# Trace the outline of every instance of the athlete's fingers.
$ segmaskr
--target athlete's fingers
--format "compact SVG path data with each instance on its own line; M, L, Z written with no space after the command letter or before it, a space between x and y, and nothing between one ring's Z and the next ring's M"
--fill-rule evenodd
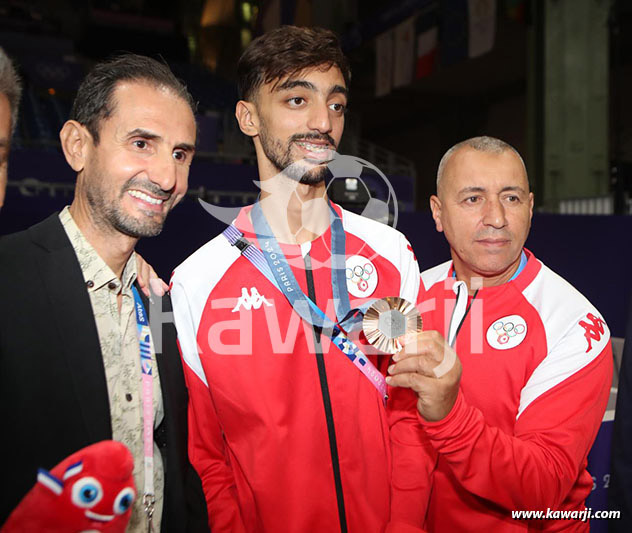
M137 282L143 292L147 297L151 297L149 286L157 296L163 296L168 289L168 285L159 277L151 265L138 253L136 253L137 275Z
M163 296L169 290L169 286L160 278L156 277L150 277L149 283L154 293L158 296Z
M145 296L149 298L151 296L148 285L149 273L149 265L139 253L136 253L137 274L136 279L138 284Z

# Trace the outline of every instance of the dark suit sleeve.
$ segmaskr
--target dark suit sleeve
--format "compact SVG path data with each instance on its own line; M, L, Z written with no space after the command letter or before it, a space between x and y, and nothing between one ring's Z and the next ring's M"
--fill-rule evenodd
M50 469L71 454L88 445L112 438L107 386L98 335L89 297L77 257L56 213L25 231L0 238L0 419L3 423L0 441L0 455L4 460L2 475L3 486L0 501L0 525L36 482L38 468Z
M613 520L609 522L609 531L619 533L629 533L632 529L632 390L632 298L631 296L624 349L619 376L619 382L614 425L613 429L611 483L609 488L610 508L621 511L621 520Z

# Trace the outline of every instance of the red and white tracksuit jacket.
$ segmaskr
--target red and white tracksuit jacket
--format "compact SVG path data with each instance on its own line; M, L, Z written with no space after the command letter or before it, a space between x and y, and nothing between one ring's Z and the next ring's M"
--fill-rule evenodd
M613 371L609 331L600 314L578 291L525 250L529 262L514 280L499 286L480 289L456 337L456 349L463 367L459 396L449 415L442 421L430 423L420 418L426 443L425 451L437 461L426 524L427 531L444 533L473 531L510 532L544 528L550 531L589 531L589 523L571 520L526 522L512 519L511 510L584 510L584 502L592 487L592 478L586 469L587 455L597 434L608 399ZM465 305L455 305L460 283L454 281L452 261L423 272L424 329L436 329L446 337L457 328L464 312Z
M422 525L419 502L391 495L392 479L407 492L428 486L428 476L417 474L419 449L407 446L419 430L417 419L401 413L391 417L378 392L345 355L323 337L324 383L317 367L312 328L295 313L285 297L221 234L202 247L175 270L171 283L174 313L189 393L189 456L203 483L212 532L340 532L339 500L342 496L348 530L354 532L407 531ZM347 282L352 305L368 299L397 295L416 303L420 285L419 267L405 236L390 227L337 208L346 234ZM334 319L330 265L331 231L302 246L281 245L303 293L308 294L303 254L310 253L317 304ZM243 208L235 223L251 242L257 242L248 215L250 208ZM383 371L388 358L371 354L370 360ZM396 448L400 470L392 472L391 448ZM332 464L339 464L341 489L337 489ZM328 389L330 408L325 407L323 386ZM326 423L333 418L335 441Z

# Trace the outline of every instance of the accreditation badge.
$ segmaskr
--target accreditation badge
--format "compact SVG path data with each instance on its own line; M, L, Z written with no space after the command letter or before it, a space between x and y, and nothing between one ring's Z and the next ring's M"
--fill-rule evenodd
M385 353L394 354L400 351L402 347L397 339L406 334L422 331L422 319L415 305L400 297L386 297L376 301L369 307L364 315L362 326L367 340L379 350Z

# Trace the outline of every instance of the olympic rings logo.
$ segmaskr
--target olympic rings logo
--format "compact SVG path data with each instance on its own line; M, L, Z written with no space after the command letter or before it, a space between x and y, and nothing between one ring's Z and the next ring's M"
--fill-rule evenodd
M499 344L505 344L509 341L511 337L515 337L517 335L522 335L525 331L525 326L522 324L518 324L514 325L514 323L510 321L504 323L501 319L492 325L492 327L498 336L497 340Z
M375 270L374 264L366 263L363 265L357 265L352 268L347 266L346 271L346 279L352 283L356 284L361 292L366 292L369 288L369 281Z

